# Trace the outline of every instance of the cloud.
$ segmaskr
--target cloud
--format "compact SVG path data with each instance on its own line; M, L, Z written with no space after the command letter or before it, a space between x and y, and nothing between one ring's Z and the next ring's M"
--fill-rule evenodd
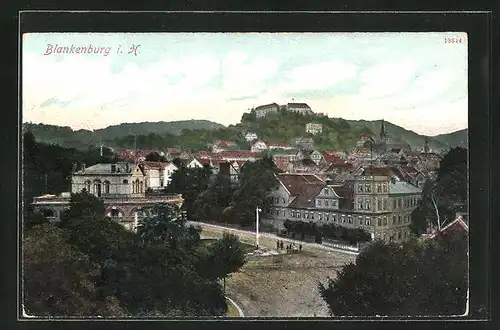
M322 90L333 86L341 82L353 79L357 76L357 67L350 63L342 61L331 61L329 62L317 63L313 64L303 65L286 72L282 80L278 85L276 89L282 92L287 93Z

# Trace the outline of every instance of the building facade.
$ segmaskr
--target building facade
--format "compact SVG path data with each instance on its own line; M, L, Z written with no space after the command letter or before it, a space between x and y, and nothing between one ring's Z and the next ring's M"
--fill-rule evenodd
M349 228L361 228L371 234L372 238L387 241L402 242L410 237L411 212L415 209L421 198L421 189L404 182L393 181L387 175L376 175L376 173L363 173L341 184L332 184L324 181L316 175L310 174L287 174L276 174L280 186L269 195L272 205L270 212L262 220L278 229L283 229L284 220L314 222L319 225L326 224L333 224Z
M182 196L178 194L167 195L163 194L148 195L147 191L150 183L157 179L148 177L148 170L136 163L97 164L87 168L83 167L71 175L71 193L80 193L84 190L102 200L105 206L105 214L129 229L134 229L141 218L148 215L150 207L160 204L170 204L181 206L183 201ZM67 192L59 195L47 195L36 197L32 204L35 211L43 213L51 221L60 221L62 213L69 208L71 195Z
M279 105L275 103L270 103L272 104L263 105L259 106L254 109L256 116L256 118L262 118L271 113L277 113L279 108Z
M306 125L306 132L314 135L322 133L322 124L313 123L309 123L307 124Z

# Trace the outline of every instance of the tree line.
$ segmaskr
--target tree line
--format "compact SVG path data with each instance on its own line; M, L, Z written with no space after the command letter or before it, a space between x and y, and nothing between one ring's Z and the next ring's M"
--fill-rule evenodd
M211 221L236 224L244 226L252 225L255 221L255 210L258 205L264 212L268 212L271 205L267 197L268 193L277 186L278 182L274 174L279 171L270 157L265 157L254 162L247 161L241 168L237 181L232 181L227 173L219 172L215 175L208 165L201 168L188 168L179 161L174 161L179 169L173 173L171 182L165 190L172 193L182 193L184 199L183 208L188 214L190 220Z
M303 239L307 236L314 237L317 243L321 243L323 239L333 239L345 242L351 245L371 241L371 234L360 228L348 228L334 224L322 224L320 225L314 222L296 221L286 219L283 224L287 233L292 234L298 234L300 239Z

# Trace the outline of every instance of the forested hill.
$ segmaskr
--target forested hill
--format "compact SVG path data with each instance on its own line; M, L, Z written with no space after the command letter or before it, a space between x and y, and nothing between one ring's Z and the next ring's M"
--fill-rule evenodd
M444 144L446 145L450 145L452 147L458 147L467 148L468 144L468 129L465 129L446 134L442 134L434 136L433 137L434 140Z
M467 129L451 133L428 137L429 145L430 149L446 149L456 147L462 147L467 148ZM400 139L409 143L413 149L422 149L425 143L425 135L421 135L386 121L385 122L385 126L388 136L395 139ZM353 124L362 124L378 135L380 131L382 121L380 120L371 121L361 120L348 120L348 123Z
M154 122L127 123L111 126L95 131L96 134L103 139L113 139L123 137L129 135L147 135L151 133L160 134L160 135L165 134L180 135L183 130L201 130L199 129L211 130L224 128L226 126L207 120L186 120L182 121L178 121L164 122L166 121Z
M43 124L23 123L23 131L31 131L35 137L37 141L49 144L55 144L67 147L81 149L86 149L91 145L96 145L102 142L110 146L117 146L113 141L130 135L145 136L150 134L167 135L165 134L177 136L181 134L183 130L214 130L224 128L223 125L207 120L187 120L183 121L159 122L125 123L96 130L93 132L90 130L74 130L66 126L47 125Z

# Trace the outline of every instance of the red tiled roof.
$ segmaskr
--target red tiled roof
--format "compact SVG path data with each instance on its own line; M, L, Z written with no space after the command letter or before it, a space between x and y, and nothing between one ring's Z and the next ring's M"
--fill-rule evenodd
M364 169L363 174L364 175L386 176L391 176L393 173L389 167L368 167Z
M276 103L269 103L271 104L262 105L255 108L255 110L258 110L266 108L273 106L274 107L278 107L280 106Z
M298 189L299 190L296 198L290 203L289 207L296 208L311 208L315 206L315 198L321 191L325 187L325 183L315 183L313 184L305 184L301 185Z
M266 144L269 146L286 147L290 147L292 146L288 143L284 142L269 142L269 140Z
M290 193L293 197L294 196L298 195L300 191L300 187L303 185L314 184L324 184L324 182L314 174L307 174L277 174L277 177Z
M254 158L259 156L261 154L257 152L245 151L223 151L217 154L220 157L243 157L247 158L254 157Z
M146 167L153 168L164 168L168 166L173 163L167 162L159 162L147 161L143 161L140 163L146 165Z

